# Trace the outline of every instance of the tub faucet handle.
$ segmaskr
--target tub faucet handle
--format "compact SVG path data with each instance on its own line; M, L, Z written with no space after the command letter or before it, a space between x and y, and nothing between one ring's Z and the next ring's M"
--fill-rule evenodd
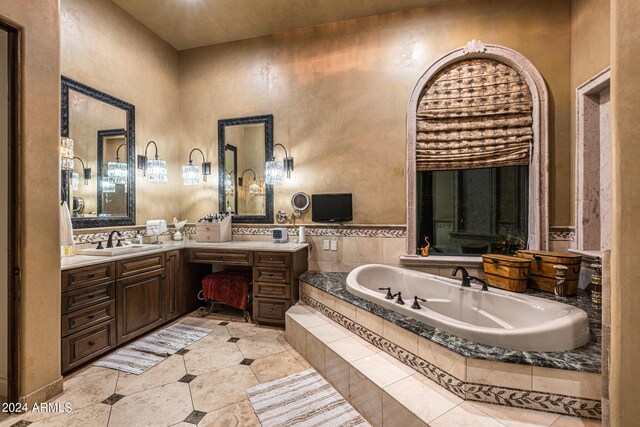
M411 307L413 309L419 310L421 307L419 303L419 301L427 303L426 302L428 301L425 299L421 298L417 296L414 296L414 301Z
M391 288L389 287L385 287L387 288L378 288L378 290L386 290L387 292L386 296L385 294L385 299L393 299L394 296L393 296L391 292Z
M401 292L396 293L398 294L393 294L392 297L396 297L397 296L395 303L400 305L404 305L405 303L402 298L401 296Z

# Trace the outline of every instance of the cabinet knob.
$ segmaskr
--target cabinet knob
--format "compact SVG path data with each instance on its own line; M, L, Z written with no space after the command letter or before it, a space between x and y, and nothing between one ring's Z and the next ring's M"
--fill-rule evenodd
M95 276L95 274L90 274L89 273L88 278L94 278Z
M95 296L95 294L91 294L87 295L87 298L94 298Z
M97 343L96 342L92 340L93 341L89 341L88 344L88 345L93 346Z
M90 319L90 320L95 318L95 315L93 314L89 315L88 314L87 318Z
M161 276L162 279L166 279L166 274L165 274Z

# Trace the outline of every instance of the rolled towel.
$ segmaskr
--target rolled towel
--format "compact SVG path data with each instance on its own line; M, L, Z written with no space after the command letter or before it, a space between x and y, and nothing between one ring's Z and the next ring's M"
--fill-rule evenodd
M73 234L73 230L69 208L66 201L63 201L60 206L60 245L68 247L74 246Z

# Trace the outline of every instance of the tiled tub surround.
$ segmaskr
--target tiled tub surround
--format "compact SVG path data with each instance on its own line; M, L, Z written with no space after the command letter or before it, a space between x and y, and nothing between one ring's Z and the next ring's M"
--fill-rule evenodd
M331 273L309 272L301 277L301 289L303 301L352 332L429 378L456 395L464 399L590 418L599 418L601 413L600 344L599 312L590 308L590 301L583 295L562 302L577 304L589 314L593 335L592 341L586 346L571 352L543 353L514 351L481 345L447 334L357 297L346 291L346 273ZM547 294L531 293L538 296L548 298Z

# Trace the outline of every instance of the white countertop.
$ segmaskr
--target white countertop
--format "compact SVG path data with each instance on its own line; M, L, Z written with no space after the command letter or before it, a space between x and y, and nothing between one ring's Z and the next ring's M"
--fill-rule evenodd
M277 251L280 252L296 252L308 246L308 243L274 243L266 241L232 241L221 243L210 243L198 242L191 240L185 241L166 241L159 245L157 249L152 249L112 256L74 255L66 256L61 259L61 270L65 270L121 260L186 248L218 249L225 250Z

